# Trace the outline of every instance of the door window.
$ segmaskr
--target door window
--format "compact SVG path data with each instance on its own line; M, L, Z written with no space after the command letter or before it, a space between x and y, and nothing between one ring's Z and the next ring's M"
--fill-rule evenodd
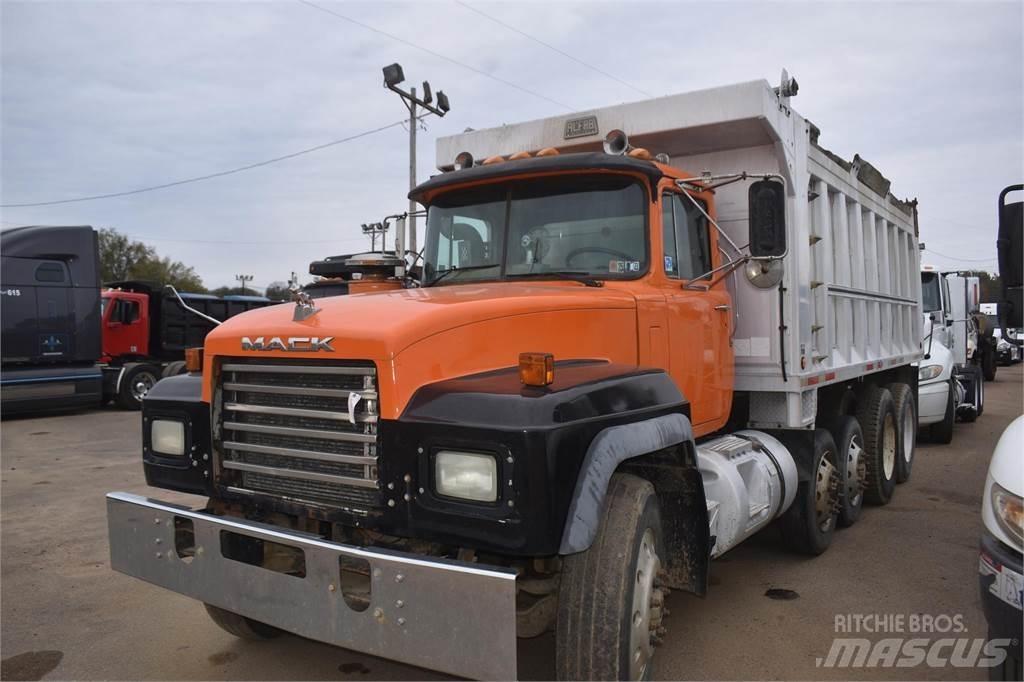
M665 193L662 198L662 208L664 251L664 271L669 277L687 280L701 276L712 269L709 231L707 220L701 211L687 198L677 193Z

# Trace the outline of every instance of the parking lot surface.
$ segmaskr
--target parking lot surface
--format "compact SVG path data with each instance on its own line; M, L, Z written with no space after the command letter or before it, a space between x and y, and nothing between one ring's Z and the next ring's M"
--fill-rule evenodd
M241 642L215 627L198 603L109 570L104 494L117 489L199 507L204 500L146 487L139 454L140 414L106 409L77 414L6 420L0 425L2 556L2 644L3 679L441 679L434 673L289 636L262 643ZM982 491L989 458L1002 429L1022 411L1022 365L999 369L996 382L987 383L985 413L976 423L957 425L952 446L919 444L911 480L899 488L889 506L867 509L856 526L839 531L831 548L818 558L796 557L784 550L771 528L713 563L711 593L703 599L675 592L669 599L668 635L656 658L655 677L670 679L985 679L987 670L954 667L826 668L816 664L830 652L838 617L864 615L961 616L968 637L986 637L977 584L977 551ZM537 679L553 678L553 636L519 642L521 676ZM873 641L886 635L864 635Z

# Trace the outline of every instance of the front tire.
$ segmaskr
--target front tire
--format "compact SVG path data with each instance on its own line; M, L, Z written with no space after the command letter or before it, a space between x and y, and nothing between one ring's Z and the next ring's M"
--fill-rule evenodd
M618 473L611 477L597 534L590 549L563 558L556 632L556 677L561 680L638 680L651 678L653 650L664 632L661 622L665 612L663 604L667 589L662 588L659 576L664 552L660 513L652 483L633 475Z
M130 410L141 410L142 401L147 393L161 379L161 370L154 365L145 363L127 365L116 397L118 405L123 409Z
M927 435L930 442L941 444L948 444L952 442L955 423L956 391L953 383L956 378L951 378L948 385L948 392L945 413L942 421L931 425L927 429Z
M897 415L892 395L887 389L877 386L871 385L866 387L859 403L857 418L864 433L867 475L867 486L865 490L865 500L871 504L880 505L886 504L891 500L895 487L896 464L899 450L898 441Z
M242 639L254 641L265 640L279 636L283 632L276 628L215 606L204 603L206 611L215 624L230 634Z
M981 367L985 381L994 381L996 377L997 367L996 351L994 345L994 341L986 340L982 354L982 358Z

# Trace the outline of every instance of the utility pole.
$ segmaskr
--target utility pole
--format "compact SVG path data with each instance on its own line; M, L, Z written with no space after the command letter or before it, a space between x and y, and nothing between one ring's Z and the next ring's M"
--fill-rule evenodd
M245 283L252 280L254 276L250 275L240 274L241 275L236 275L235 279L241 283L242 295L245 295Z
M450 109L449 99L442 90L437 92L437 106L433 105L433 95L428 81L422 82L422 98L418 97L416 88L411 88L409 92L404 91L396 86L405 81L403 68L396 62L383 68L384 86L400 95L409 111L409 187L410 191L416 187L416 130L419 119L417 113L417 107L442 118ZM405 249L417 252L416 220L414 215L417 211L415 201L410 199L407 223L409 239L407 247L403 233L398 235L399 257L404 258Z
M416 87L411 87L410 92L411 96L408 103L410 113L409 128L409 187L410 191L416 187L416 131L418 122L416 116ZM409 249L415 252L417 248L416 222L414 214L416 210L416 200L409 199L409 218L406 224L410 230L409 241ZM426 82L424 82L424 91L428 91ZM404 260L404 253L397 255Z

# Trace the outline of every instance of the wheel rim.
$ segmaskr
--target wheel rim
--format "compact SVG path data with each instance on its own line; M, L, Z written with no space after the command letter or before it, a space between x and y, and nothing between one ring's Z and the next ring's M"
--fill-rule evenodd
M141 372L134 377L132 382L131 389L132 396L137 400L141 401L145 397L156 382L156 378L153 374L146 372Z
M865 458L863 456L863 448L858 437L855 433L850 440L846 457L847 470L846 485L846 495L849 507L855 507L860 506L861 500L866 484L867 475Z
M664 595L655 583L662 565L657 554L654 533L649 527L645 531L640 543L636 565L636 571L631 614L630 643L630 680L644 679L654 653L654 638L660 634Z
M882 455L883 472L886 480L891 479L895 468L897 443L895 423L892 415L886 414L884 421L883 432Z
M902 426L903 430L903 458L906 463L910 463L913 457L913 453L915 444L916 418L909 406L904 412L903 422Z
M836 475L836 468L826 455L822 455L817 468L815 486L815 508L817 527L823 532L827 532L831 526L834 516L835 501L833 481Z

